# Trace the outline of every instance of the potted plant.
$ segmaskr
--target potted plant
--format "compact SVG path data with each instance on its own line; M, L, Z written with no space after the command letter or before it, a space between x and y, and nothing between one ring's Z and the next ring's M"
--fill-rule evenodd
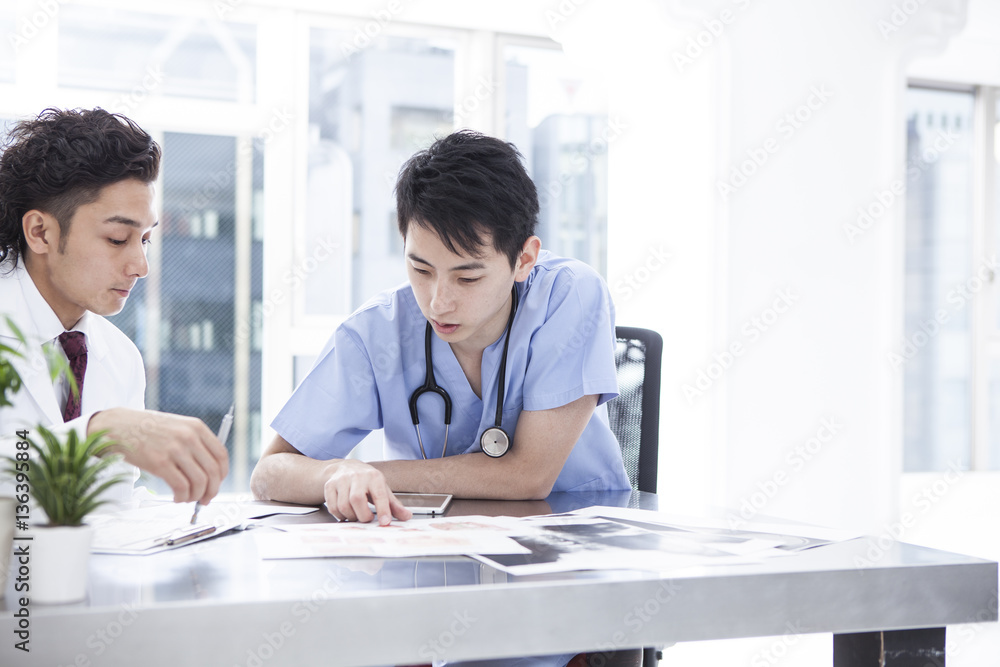
M88 436L82 440L76 431L70 430L65 435L54 433L43 425L0 436L17 435L14 456L6 456L6 471L14 481L15 499L0 500L0 548L6 523L10 524L8 532L12 533L15 521L15 502L18 515L28 514L29 496L46 515L47 523L39 522L39 516L31 516L28 545L30 569L30 599L35 602L59 603L77 601L85 596L88 564L93 528L83 523L86 516L104 503L99 497L106 489L129 478L127 474L109 475L104 472L116 463L121 455L104 455L113 444L103 431ZM21 388L21 380L11 360L22 356L18 350L0 343L0 406L11 405L10 397ZM48 362L52 379L63 373L68 378L71 391L77 395L79 391L65 358L57 354L49 354ZM27 345L24 333L7 317L6 325L23 346ZM10 554L9 543L3 554Z
M18 483L26 484L38 508L45 512L48 522L40 525L37 521L30 526L31 601L47 603L62 603L82 600L85 596L88 564L93 527L83 523L87 515L106 502L100 499L101 494L112 486L128 479L126 474L108 475L104 472L118 461L120 455L104 455L114 443L105 437L105 432L94 433L81 440L76 431L70 430L63 438L41 425L35 428L36 434L20 431L17 456L7 458L7 470ZM28 500L19 494L17 501Z

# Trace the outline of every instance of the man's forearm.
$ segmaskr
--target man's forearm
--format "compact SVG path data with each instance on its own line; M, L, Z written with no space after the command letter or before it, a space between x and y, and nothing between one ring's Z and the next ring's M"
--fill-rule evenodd
M252 474L250 485L254 497L260 500L272 500L309 505L321 505L324 501L324 485L326 481L335 470L340 459L326 461L313 459L300 454L290 453L274 453L264 457L259 461Z
M524 460L520 460L512 453L500 458L491 458L480 452L445 457L441 459L414 460L372 461L371 465L383 473L390 488L395 492L449 493L459 498L510 500L533 500L545 498L549 494L560 470L548 470L546 465L534 465Z

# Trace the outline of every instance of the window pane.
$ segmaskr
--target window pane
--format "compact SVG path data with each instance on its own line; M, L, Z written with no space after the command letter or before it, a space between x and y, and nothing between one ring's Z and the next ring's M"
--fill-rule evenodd
M989 391L989 423L990 435L988 447L988 460L982 463L981 468L992 470L1000 470L1000 359L992 358L990 362ZM993 228L997 246L997 253L1000 257L1000 120L993 129L993 148L992 155L994 172L993 195ZM1000 306L994 301L994 310L997 318L994 327L1000 330ZM995 119L1000 119L1000 98L996 102ZM996 340L997 331L987 332L987 336ZM993 349L988 345L988 349Z
M541 210L538 231L543 247L561 255L582 259L606 276L607 178L607 144L618 135L613 123L609 123L606 88L590 73L579 70L561 50L509 46L504 49L506 68L506 135L525 155L531 175L538 189Z
M252 25L63 4L60 8L59 61L58 76L60 85L126 92L121 106L130 109L151 93L232 101L254 102L256 71L256 28Z
M989 429L988 460L981 463L976 467L987 470L1000 470L1000 360L992 359L989 365L989 403L987 407L989 416Z
M416 151L426 147L436 138L451 131L454 102L454 45L447 41L380 36L360 51L354 43L355 33L315 28L311 33L310 96L310 144L307 211L306 248L299 250L305 263L320 241L332 237L341 245L331 252L335 261L321 261L318 252L312 270L305 272L305 314L345 315L374 294L406 280L395 216L393 189L400 165Z
M997 95L994 119L997 121L992 131L993 150L986 154L992 153L994 176L992 189L993 195L993 230L997 253L1000 257L1000 88L993 88L994 95ZM995 321L994 327L1000 330L1000 303L994 302ZM1000 298L1000 289L995 292ZM1000 459L997 464L1000 465Z
M904 471L940 471L957 461L964 468L970 465L972 436L971 379L972 338L971 333L972 300L982 285L973 281L982 261L972 259L972 188L973 176L972 127L974 96L970 93L911 88L907 94L906 231L905 338L895 350L893 365L904 371ZM886 213L876 193L867 211L876 220Z
M235 137L166 133L163 140L164 160L160 183L163 190L163 215L152 242L158 245L147 279L140 281L123 311L111 320L139 345L147 370L146 408L199 417L214 431L234 400L234 383L238 368L249 384L249 403L243 424L238 413L228 444L229 451L259 451L261 376L260 348L251 342L259 337L259 321L253 322L254 309L250 303L251 323L236 322L236 253L244 252L250 255L250 297L255 304L261 302L261 240L251 237L251 248L236 247L236 169L237 145ZM249 469L230 471L224 489L244 489ZM261 188L259 149L253 152L254 191ZM241 337L250 339L249 353L241 353L236 341ZM149 479L147 485L166 492L163 482Z

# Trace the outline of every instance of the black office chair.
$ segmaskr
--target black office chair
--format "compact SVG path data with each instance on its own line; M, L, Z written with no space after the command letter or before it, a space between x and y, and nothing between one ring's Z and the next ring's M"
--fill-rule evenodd
M609 424L621 446L624 463L632 488L640 491L656 492L657 474L662 338L657 332L648 329L618 326L616 330L617 343L615 356L616 372L619 385L619 396L608 403ZM642 648L642 667L655 667L663 655L655 647ZM627 660L628 651L621 651L622 657Z
M617 345L615 354L616 372L619 385L619 396L607 404L610 426L621 446L625 466L632 488L647 492L656 492L662 338L657 332L647 329L619 326L616 330Z

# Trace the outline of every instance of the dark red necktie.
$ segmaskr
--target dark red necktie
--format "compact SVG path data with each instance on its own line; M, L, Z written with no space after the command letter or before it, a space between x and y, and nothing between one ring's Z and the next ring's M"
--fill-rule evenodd
M70 390L63 412L64 421L69 421L80 416L81 412L81 400L87 363L87 352L85 342L85 336L82 332L73 331L60 334L59 340L68 359L70 369L75 379L79 391L77 395Z

